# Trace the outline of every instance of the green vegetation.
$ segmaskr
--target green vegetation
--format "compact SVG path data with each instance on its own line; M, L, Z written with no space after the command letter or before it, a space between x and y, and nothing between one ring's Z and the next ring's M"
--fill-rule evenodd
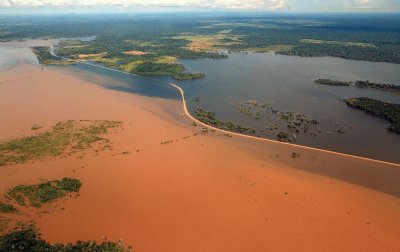
M285 142L295 142L296 140L297 134L308 134L315 136L321 131L316 127L319 123L316 119L311 119L304 114L298 113L294 111L280 111L267 103L261 103L255 100L244 101L236 102L234 106L238 112L242 113L249 117L254 119L273 123L265 127L268 132L266 132L266 136L275 135L277 140ZM263 128L258 132L264 132Z
M79 192L81 186L81 182L77 179L68 178L64 178L61 180L55 180L49 181L34 185L19 185L7 191L6 196L16 201L19 205L26 206L26 198L29 202L29 206L40 207L43 203L47 203L63 197L68 193Z
M400 92L400 87L399 85L389 84L383 84L379 83L371 82L368 80L364 81L358 80L354 83L349 81L349 82L340 81L328 79L319 79L314 81L318 84L337 86L354 86L360 88L369 88L381 90L386 91L396 92Z
M321 44L334 45L347 46L362 47L371 48L375 48L376 46L370 43L353 42L335 41L320 40L310 39L302 39L301 38L300 43L315 44Z
M35 53L38 59L40 64L47 65L59 65L64 64L62 65L68 64L72 64L75 62L64 60L63 60L58 57L53 56L50 52L50 47L38 46L36 47L32 47L33 52Z
M290 142L288 143L294 142L293 136L292 138L289 134L290 133L284 132L282 132L282 131L278 133L277 136L278 141L285 142Z
M0 213L12 213L17 211L11 204L5 203L1 201L0 202Z
M203 73L177 73L173 75L172 75L174 79L179 80L189 80L203 78L205 77L205 74Z
M205 74L201 73L186 73L185 74L183 65L179 64L162 63L146 62L145 63L138 65L133 72L137 74L144 75L167 75L171 76L175 79L180 80L188 80L200 78L205 77Z
M359 98L352 98L344 100L347 105L354 108L358 109L375 116L385 119L392 124L387 128L391 131L395 133L400 134L400 104L396 104L390 103L385 102L366 97L361 97Z
M355 14L350 16L278 15L225 16L196 16L191 17L183 15L160 15L156 18L147 14L139 14L134 16L122 15L103 15L100 20L97 15L65 17L52 16L39 18L24 16L8 16L2 18L0 37L0 41L19 40L26 38L32 38L97 36L94 41L63 41L57 53L62 56L73 57L82 54L90 55L104 53L95 59L122 69L126 65L136 65L138 61L160 63L156 60L166 56L181 59L210 58L216 59L228 57L218 52L222 49L227 49L231 51L274 51L279 54L305 56L333 56L349 59L382 62L400 63L400 21L397 15L359 15ZM123 53L131 51L145 51L146 55L127 55Z
M77 150L81 150L89 148L95 143L107 143L109 140L100 136L101 135L106 134L109 129L119 127L122 122L112 121L69 121L65 122L60 122L53 126L52 131L40 133L36 135L13 140L6 142L0 144L0 166L19 163L24 163L29 161L51 156L58 156L67 152L72 153Z
M55 252L74 252L78 251L93 252L124 252L132 250L130 246L127 248L120 242L116 242L104 241L98 244L94 241L79 241L74 244L70 243L65 245L63 244L51 244L46 241L42 239L40 233L34 225L28 225L17 228L1 237L0 238L0 251L19 252L40 252L44 251Z
M349 86L353 83L349 82L346 82L334 80L326 79L317 79L319 80L315 80L315 83L324 85L339 86Z
M195 109L196 117L198 120L202 122L220 129L232 131L241 133L254 134L255 134L255 130L250 128L241 126L237 124L235 124L229 121L227 122L221 121L217 119L215 113L210 111L205 110L198 106Z
M389 84L384 84L367 81L363 81L357 80L354 85L357 87L362 88L369 88L381 90L395 92L400 92L400 87L399 85Z
M262 47L248 48L247 50L259 53L272 52L279 53L288 52L292 50L294 46L293 45L275 44L274 45L266 46L267 47Z

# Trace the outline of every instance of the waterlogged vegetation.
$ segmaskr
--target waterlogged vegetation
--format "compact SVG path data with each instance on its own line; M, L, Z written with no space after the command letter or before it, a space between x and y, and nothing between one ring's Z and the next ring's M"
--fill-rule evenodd
M369 88L381 90L395 92L400 92L400 85L390 84L386 84L371 82L367 80L368 81L362 81L358 80L353 84L357 87L362 88Z
M217 118L214 112L205 110L199 106L198 105L195 109L195 114L197 119L206 124L220 129L227 130L240 133L255 134L255 130L250 128L239 125L229 121L227 122L222 121L218 119Z
M324 85L339 86L353 86L359 88L368 88L380 90L384 91L399 92L400 92L400 85L391 84L379 83L371 82L368 80L364 81L360 80L354 81L356 82L346 81L342 81L327 79L317 79L319 80L315 80L315 83Z
M366 97L361 97L359 98L355 98L345 99L344 102L349 106L363 111L367 113L384 119L390 122L391 124L387 129L395 133L400 134L400 104L389 103L374 99Z
M26 251L39 252L43 251L56 252L73 252L77 251L118 252L125 252L132 251L131 246L126 247L121 241L115 242L107 241L106 238L103 242L99 243L92 241L77 241L76 243L60 244L52 244L42 239L40 234L37 228L32 224L27 225L23 225L0 237L0 251Z
M267 103L263 103L253 100L244 101L237 102L233 105L237 111L246 115L250 118L261 121L266 124L265 128L257 130L259 136L265 135L267 137L274 137L278 140L284 142L296 142L297 135L306 134L316 136L322 132L318 128L319 121L310 118L303 114L293 111L281 111Z
M53 126L52 131L42 132L32 136L11 140L0 144L0 166L12 164L22 163L47 157L51 157L58 156L69 153L69 154L90 148L96 151L103 150L111 147L108 139L103 136L105 134L111 129L120 127L123 123L116 121L72 121L60 122ZM94 148L95 143L97 148Z
M66 177L60 180L54 180L48 181L33 185L19 185L15 187L8 190L5 196L13 200L22 206L32 206L38 208L43 204L51 202L64 197L68 194L73 193L78 193L81 187L81 183L79 179L69 178Z
M259 121L263 123L266 127L256 129L239 125L229 121L227 122L219 120L214 112L203 109L198 103L194 109L196 118L202 122L208 125L225 130L245 134L261 137L274 138L279 141L292 143L296 142L298 136L305 135L316 137L322 133L318 126L319 126L320 122L305 115L294 111L280 111L268 103L263 103L253 100L235 102L234 107L237 112L244 114L250 119ZM326 132L326 135L331 136L334 132L342 134L345 133L341 125L336 125L330 131Z

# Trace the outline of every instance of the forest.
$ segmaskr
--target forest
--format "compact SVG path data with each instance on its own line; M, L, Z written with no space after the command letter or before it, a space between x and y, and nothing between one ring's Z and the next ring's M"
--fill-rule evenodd
M86 42L81 45L64 47L58 52L63 56L69 56L83 54L90 54L107 53L103 56L103 61L111 61L119 58L120 64L129 65L134 72L134 65L145 62L154 62L161 57L170 56L178 59L205 58L221 59L227 57L226 51L251 51L264 52L273 51L280 54L310 57L317 56L331 56L349 59L381 62L400 63L400 20L398 16L389 14L353 15L298 15L280 14L225 15L209 14L177 15L160 14L156 16L149 14L123 15L88 15L84 16L76 14L68 16L7 16L0 16L0 40L4 41L31 38L43 38L96 36L95 40ZM136 51L146 52L142 55L128 55L123 52ZM186 75L182 78L191 78L204 76L203 75Z

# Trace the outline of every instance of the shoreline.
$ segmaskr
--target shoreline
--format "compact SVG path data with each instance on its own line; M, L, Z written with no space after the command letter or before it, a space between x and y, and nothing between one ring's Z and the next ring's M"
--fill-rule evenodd
M184 96L184 92L182 88L175 84L167 83L174 87L180 92L182 99L184 113L193 121L197 123L207 127L211 129L217 130L221 132L226 133L237 136L243 137L260 141L265 141L270 142L276 144L280 144L290 146L298 147L303 149L317 151L345 157L358 159L361 160L379 163L382 164L395 166L400 168L400 163L396 163L365 157L349 154L334 151L318 148L297 144L282 142L266 138L264 138L233 132L217 128L204 123L200 121L191 115L188 110L186 104Z
M267 138L258 137L220 129L204 123L200 121L190 114L187 108L186 102L184 94L184 90L176 84L170 83L169 82L165 83L175 88L180 94L183 107L184 114L190 118L193 121L206 127L210 129L217 130L221 132L237 136L260 141L264 141L272 143L298 147L308 150L318 151L335 155L369 161L392 166L400 167L400 163L396 163L367 157L344 153L320 148L297 144L282 142L275 140ZM125 72L120 70L82 61L59 56L57 55L51 50L52 55L61 58L61 59L74 61L79 63L101 68L104 69L121 73L134 76L153 79L151 77L138 75L136 74Z

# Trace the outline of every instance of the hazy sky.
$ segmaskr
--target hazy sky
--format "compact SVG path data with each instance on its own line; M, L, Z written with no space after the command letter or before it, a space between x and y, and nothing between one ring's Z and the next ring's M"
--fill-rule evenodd
M344 11L349 12L400 12L400 0L0 0L0 13L18 9L31 10L54 8L69 7L67 9L72 7L76 8L85 7L85 9L91 9L110 7L118 8L125 7L135 7L135 9L144 9L165 7L173 8L210 9L243 10L276 11L311 12L340 12Z

